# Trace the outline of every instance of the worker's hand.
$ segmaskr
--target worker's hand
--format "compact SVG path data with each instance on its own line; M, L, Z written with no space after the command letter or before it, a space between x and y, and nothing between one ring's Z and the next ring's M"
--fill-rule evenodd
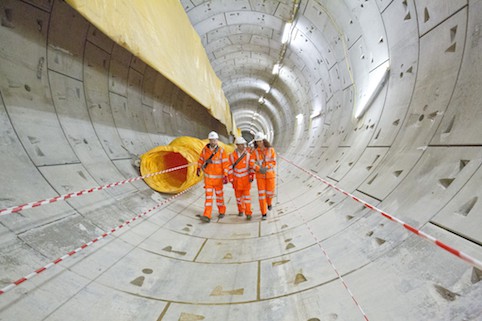
M227 184L228 183L228 179L227 176L224 176L223 179L223 184Z
M267 168L265 167L260 167L259 172L262 174L266 174L267 170Z
M196 175L199 177L201 173L201 169L199 168L197 168Z

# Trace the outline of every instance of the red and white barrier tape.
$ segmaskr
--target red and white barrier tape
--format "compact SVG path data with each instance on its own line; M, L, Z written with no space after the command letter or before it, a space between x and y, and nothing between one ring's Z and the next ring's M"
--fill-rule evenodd
M0 216L6 215L19 212L25 209L33 208L63 200L84 195L105 189L121 185L135 181L154 176L178 170L195 164L194 162L189 164L175 167L165 170L129 179L122 181L101 186L70 193L43 200L28 203L21 205L10 207L11 208L0 209Z
M302 216L300 216L303 222L307 227L311 234L322 251L333 269L349 294L357 307L362 314L365 320L368 321L370 320L368 318L361 306L355 298L353 294L345 281L337 269L326 251L321 244L321 242L316 236L311 229L311 228L304 220Z
M362 204L366 207L381 214L381 215L390 220L400 224L406 229L415 234L423 238L428 240L433 243L439 247L463 260L476 267L482 270L482 262L461 251L458 250L438 240L434 237L414 227L391 215L364 201L351 194L336 186L307 170L299 166L280 155L277 155L281 158L292 165L312 176L319 180L325 184L346 195L350 197L354 200Z
M183 194L194 187L193 186L169 198L158 204L152 208L140 214L116 227L111 229L107 232L101 235L89 242L82 245L78 248L62 256L50 263L19 279L13 282L4 288L0 289L0 295L5 293L26 281L38 275L48 269L62 262L71 257L82 250L98 241L103 239L140 218L146 215Z

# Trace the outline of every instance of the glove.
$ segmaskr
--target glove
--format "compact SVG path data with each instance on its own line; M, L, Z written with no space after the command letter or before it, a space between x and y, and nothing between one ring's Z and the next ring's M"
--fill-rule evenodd
M204 162L207 164L212 164L212 159L208 159Z
M197 168L196 175L199 177L201 173L201 169L199 168Z
M267 170L267 168L265 167L260 167L259 172L262 174L266 174Z
M228 183L228 179L225 175L223 178L223 184L227 184Z

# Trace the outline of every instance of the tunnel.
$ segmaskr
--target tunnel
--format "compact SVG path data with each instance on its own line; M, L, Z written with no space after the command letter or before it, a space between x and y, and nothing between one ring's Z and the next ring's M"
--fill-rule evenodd
M211 67L219 79L236 129L167 75L158 71L118 39L114 40L64 0L0 0L0 321L114 320L175 321L216 320L322 321L349 320L482 320L482 206L478 199L482 194L482 0L165 0L179 4L203 47ZM184 135L205 139L210 131L216 131L227 145L239 134L251 140L256 132L265 133L277 152L277 184L273 207L265 221L260 219L256 183L251 190L254 213L251 221L238 216L234 191L225 184L226 217L205 223L201 222L205 196L202 182L173 195L155 191L139 178L139 159L150 150ZM190 164L175 153L163 169ZM171 178L178 187L193 167L185 167ZM115 12L118 5L136 1L111 1L106 11ZM130 16L116 23L119 27L129 22ZM82 1L88 5L103 1ZM169 51L173 44L161 44Z

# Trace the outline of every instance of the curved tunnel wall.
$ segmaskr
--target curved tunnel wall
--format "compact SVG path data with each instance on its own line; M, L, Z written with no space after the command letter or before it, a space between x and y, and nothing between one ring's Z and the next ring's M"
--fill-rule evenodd
M318 240L326 250L370 320L476 320L481 317L481 272L329 188L279 159L278 202L266 223L246 223L231 215L219 224L201 225L196 217L202 210L203 189L201 186L162 208L149 218L0 296L0 320L357 320L363 318L317 245ZM481 148L480 32L482 1L445 1L437 7L426 1L349 1L349 7L332 2L301 1L298 30L302 30L306 39L320 52L321 63L314 63L307 54L289 50L284 68L273 85L273 106L279 109L280 118L263 111L264 123L270 123L275 131L274 144L283 155L343 188L481 260ZM1 208L137 176L131 159L180 135L204 137L210 130L224 131L202 107L132 55L113 43L61 1L2 1L1 12ZM6 285L164 200L141 182L21 212L20 214L0 217L1 285ZM274 2L263 8L260 2L250 8L268 16L265 29L254 25L236 28L240 21L233 18L231 27L227 18L232 12L246 10L247 2L183 2L226 88L242 77L241 66L256 65L267 66L263 72L250 75L266 82L271 79L271 66L262 57L277 57L282 20L289 16L290 2ZM391 69L388 82L370 108L358 122L352 118L353 106L362 94L372 69L389 58ZM259 105L246 103L242 85L226 92L234 113L258 110ZM236 55L236 48L249 48L250 41L266 44L264 53ZM224 42L234 29L259 37L238 37L248 43L234 45ZM385 35L370 34L369 23L383 25ZM345 47L327 13L347 35ZM213 39L224 43L217 53L208 43ZM320 103L320 116L310 119L311 108ZM255 103L263 90L262 84L248 90L257 94L253 99ZM294 47L303 38L301 31L292 39ZM214 28L207 21L212 20L226 25ZM296 82L304 86L294 95ZM236 210L232 202L227 207L235 214ZM357 98L353 80L361 93ZM305 114L298 123L296 114Z

